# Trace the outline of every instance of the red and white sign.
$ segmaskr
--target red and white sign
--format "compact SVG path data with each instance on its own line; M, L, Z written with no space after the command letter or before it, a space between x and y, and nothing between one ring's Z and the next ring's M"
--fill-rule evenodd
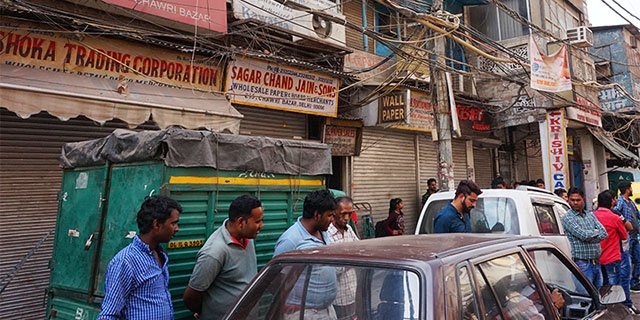
M566 139L566 128L563 110L554 110L547 113L546 126L547 124L548 146L547 155L549 160L548 162L551 185L551 190L562 188L566 190L568 189L568 183L569 179L568 174L568 163Z
M394 126L396 128L412 130L416 131L429 132L433 131L435 127L434 112L430 95L417 91L411 91L410 94L409 104L408 123Z
M226 1L220 0L180 0L182 1L169 0L102 0L103 2L167 19L172 21L207 29L218 32L227 33L227 18Z
M593 126L602 127L602 115L601 108L597 105L583 98L578 96L576 99L577 105L572 106L566 108L567 118L588 124Z
M530 40L531 83L531 88L536 90L550 92L559 92L572 90L571 74L569 70L566 46L562 46L556 53L546 56L541 53L532 36Z
M333 77L309 71L301 70L269 62L253 59L239 58L229 63L227 67L226 94L232 103L324 116L336 117L337 113L339 80Z

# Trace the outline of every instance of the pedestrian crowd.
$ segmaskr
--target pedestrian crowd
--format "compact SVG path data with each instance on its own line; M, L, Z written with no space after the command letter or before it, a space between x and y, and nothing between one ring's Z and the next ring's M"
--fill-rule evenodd
M619 186L619 195L609 190L601 192L597 199L597 209L593 212L586 210L584 193L581 189L556 190L555 194L566 199L571 208L563 217L561 221L570 244L572 258L575 263L597 289L606 284L623 286L626 297L625 304L635 312L630 293L640 290L640 244L638 238L640 212L631 200L632 191L630 182L621 182ZM169 289L168 257L160 244L168 242L179 229L178 222L182 207L174 200L161 195L146 198L137 214L138 235L109 262L105 278L105 294L99 319L173 319L173 306ZM241 195L230 203L227 218L217 230L211 234L198 253L193 271L183 295L183 302L196 319L221 319L257 273L257 260L254 241L263 227L264 212L260 200L250 195ZM304 200L302 215L277 240L274 250L274 256L293 250L319 247L334 243L359 241L358 237L349 223L354 212L352 200L348 197L335 198L329 190L317 190L307 195ZM355 270L347 268L313 268L309 276L320 280L305 292L305 319L330 319L355 320L356 310L355 299L357 283ZM434 218L434 233L471 233L470 213L483 191L472 181L463 179L457 186L453 200L439 211ZM376 237L403 235L405 227L402 198L390 199L388 217L375 225ZM301 298L290 297L283 311L285 319L300 319ZM435 179L429 179L427 192L422 199L424 204L437 189ZM492 183L492 188L507 188L506 181L497 178ZM552 292L552 297L556 294L561 305L565 302L559 293ZM545 182L533 181L543 188Z

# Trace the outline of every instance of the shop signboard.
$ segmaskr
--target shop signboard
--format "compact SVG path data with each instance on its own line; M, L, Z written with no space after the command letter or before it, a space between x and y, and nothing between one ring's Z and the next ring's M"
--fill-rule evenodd
M410 99L410 90L395 90L378 98L378 123L385 124L383 123L404 122L407 118L407 103Z
M426 93L411 90L410 93L408 116L408 120L406 124L400 124L394 127L401 129L426 132L432 132L435 127L434 113L433 106L431 102L431 96Z
M331 145L331 150L332 156L352 156L357 155L358 128L354 127L341 126L329 125L325 125L323 136L323 143Z
M549 166L545 171L550 173L551 191L560 188L568 190L569 183L568 174L568 165L565 115L563 110L554 110L547 112L546 125L546 132L548 140L548 149L545 153L549 160L544 164Z
M576 99L577 104L566 108L567 115L566 113L567 118L573 120L581 122L590 125L598 127L602 127L602 114L600 107L583 98L578 96Z
M365 52L360 50L353 50L353 52L344 56L344 72L351 73L359 80L363 81L366 84L374 85L375 84L380 84L386 82L395 69L394 66L394 60L390 59L384 61L385 57L383 57ZM362 70L372 69L368 71L364 71Z
M0 27L0 64L60 73L78 75L96 79L127 80L140 84L164 87L173 87L211 92L219 92L221 87L219 62L206 57L198 56L193 57L189 54L178 54L174 51L160 48L155 46L129 42L111 38L87 37L78 41L74 34L30 31L30 25L21 25L17 28Z
M461 132L463 136L475 137L482 136L488 136L492 130L490 125L491 121L489 114L484 110L478 107L460 104L457 104L456 108L460 125Z
M245 58L237 58L229 63L227 67L225 88L227 97L233 103L271 109L281 110L330 117L337 117L339 79L333 77L314 72L294 68L260 60Z

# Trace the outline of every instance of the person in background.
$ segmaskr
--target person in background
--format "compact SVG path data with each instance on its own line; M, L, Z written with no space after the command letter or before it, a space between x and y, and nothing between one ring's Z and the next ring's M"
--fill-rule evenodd
M160 320L174 320L174 312L168 285L169 278L168 263L168 257L160 245L170 241L179 230L178 223L182 208L175 200L162 196L153 196L145 199L138 212L136 220L140 235L135 236L130 244L116 254L108 265L105 276L105 296L102 303L102 308L98 318L102 320L114 320L118 319L137 320L155 319Z
M626 181L620 182L618 187L620 196L617 199L615 210L621 213L624 218L629 221L634 221L637 223L640 215L636 206L630 198L633 195L630 182ZM640 291L640 244L638 240L638 229L629 232L630 239L629 244L630 248L629 248L632 265L630 289L632 293Z
M597 203L597 209L593 214L603 226L608 234L608 238L600 242L601 249L600 262L604 276L604 284L613 285L621 285L620 275L622 254L621 247L621 241L626 240L628 236L624 220L610 210L613 206L612 196L608 189L598 194Z
M429 197L433 194L439 191L437 187L437 182L435 178L429 178L427 182L427 190L422 196L422 208L425 205Z
M228 309L257 273L257 259L255 249L254 240L263 226L263 211L261 202L252 195L242 195L233 200L229 208L228 217L223 223L208 239L198 253L196 263L183 297L184 304L202 320L221 319Z
M623 288L626 298L624 304L632 310L636 314L640 313L640 311L634 307L630 292L631 272L630 239L634 230L637 232L638 228L638 222L634 220L629 221L616 209L617 201L617 195L613 190L609 190L612 198L612 206L611 211L621 217L622 220L626 221L625 226L628 233L628 238L621 241L621 251L620 280L620 284Z
M512 187L513 189L517 189L520 185L520 182L516 181L514 181Z
M562 188L559 188L554 190L554 194L560 197L566 201L568 201L567 191L566 190Z
M475 207L478 197L482 192L478 186L472 180L462 180L457 187L453 200L439 211L434 220L434 233L469 233L472 231L471 226L471 221L470 212Z
M404 234L405 229L404 214L401 210L405 207L401 198L395 198L390 200L389 214L386 223L386 231L387 235L395 236Z
M600 242L608 237L607 231L591 212L585 211L584 191L574 187L568 191L569 203L571 207L561 220L571 246L571 252L573 260L583 273L592 283L596 288L600 288L603 282L601 268L599 261L601 253Z
M542 189L545 189L545 183L543 179L537 179L535 182L535 187Z
M491 188L494 189L505 189L507 188L507 184L501 176L498 176L492 180L491 184Z
M335 300L333 304L338 320L351 320L356 319L356 311L355 298L357 286L357 277L354 269L350 268L337 268L337 291ZM336 198L337 206L332 224L328 228L327 232L332 243L337 243L354 242L359 240L352 228L348 223L353 210L353 202L351 198L347 197Z

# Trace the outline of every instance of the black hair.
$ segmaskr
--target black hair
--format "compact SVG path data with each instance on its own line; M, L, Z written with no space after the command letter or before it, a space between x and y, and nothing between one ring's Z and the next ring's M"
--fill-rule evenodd
M620 194L625 194L623 193L630 189L631 189L631 182L627 181L621 181L618 185L618 187Z
M182 214L182 208L178 202L170 198L163 196L152 196L150 197L146 197L137 214L136 222L137 222L140 234L145 234L149 232L153 225L153 221L156 220L160 223L164 223L170 216L172 211L175 210Z
M585 194L584 196L584 191L582 189L575 187L571 187L567 192L567 196L569 196L573 194L579 194L584 200Z
M545 184L545 181L542 179L540 178L536 180L536 184L540 183Z
M609 190L605 190L600 193L597 198L598 206L599 207L601 207L609 209L612 207L613 199L611 192Z
M247 194L238 197L232 201L229 208L228 217L230 221L234 221L241 217L246 219L251 216L251 211L256 208L261 207L262 205L261 201L255 197Z
M437 180L435 178L431 178L427 180L427 185L429 185L433 182L437 183Z
M461 193L465 196L467 196L471 194L471 193L475 193L477 195L483 194L480 188L478 187L476 183L470 180L461 180L456 189L455 196L456 199Z
M329 210L336 210L336 201L330 190L322 190L317 190L310 193L305 197L303 208L303 212L302 216L306 219L313 218L316 212L321 214Z
M527 182L528 187L529 186L534 186L535 188L536 182L535 180L531 180Z
M352 203L353 205L353 199L347 196L343 196L335 199L336 204L338 204L343 202Z
M559 196L557 197L562 197L562 193L563 194L567 192L566 190L562 188L558 188L553 191L555 195Z
M395 211L398 204L402 202L402 199L400 198L394 198L390 200L389 207L389 211Z
M501 176L497 176L497 177L493 179L491 183L491 187L492 189L496 189L498 185L502 185L506 183L505 182L504 180Z

